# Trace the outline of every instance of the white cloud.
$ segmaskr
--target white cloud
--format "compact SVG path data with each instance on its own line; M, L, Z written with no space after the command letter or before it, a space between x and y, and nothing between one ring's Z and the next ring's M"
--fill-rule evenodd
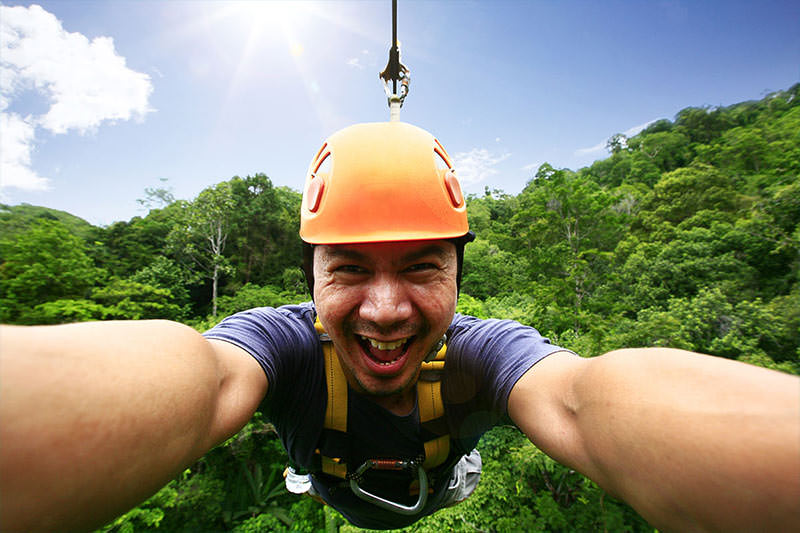
M592 147L582 148L575 151L575 155L586 155L605 151L606 147L607 141L604 141Z
M148 100L153 89L149 75L127 68L125 58L117 54L111 37L98 37L90 40L80 33L67 32L56 17L37 5L27 7L0 7L0 111L4 112L11 108L15 99L26 91L33 91L45 96L51 105L44 115L21 117L13 113L3 116L3 124L9 125L11 130L4 130L3 148L14 147L8 157L3 152L2 185L28 189L41 189L43 181L30 167L36 128L41 127L55 134L63 134L72 130L82 133L93 131L105 122L143 118L151 110Z
M623 133L628 137L632 137L639 133L647 127L657 121L659 119L654 119L640 125L632 127Z
M594 146L575 150L574 155L578 156L582 156L594 154L599 154L605 152L608 140L607 138L606 140L601 142ZM659 119L656 119L630 128L623 133L627 137L632 137L639 133L651 124L657 121Z
M34 125L29 117L23 118L14 113L0 113L0 189L7 187L13 187L30 190L45 190L49 189L48 180L39 176L30 168L34 134Z
M365 67L361 63L359 57L355 57L348 60L347 59L347 64L348 66L360 69L364 69Z
M508 153L498 155L494 155L484 148L475 148L468 152L456 153L453 158L456 171L459 179L462 184L466 185L478 183L498 173L494 166L508 158L512 154Z

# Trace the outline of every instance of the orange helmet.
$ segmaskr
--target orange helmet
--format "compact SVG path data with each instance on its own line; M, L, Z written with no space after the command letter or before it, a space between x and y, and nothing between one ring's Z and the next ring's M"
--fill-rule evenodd
M306 242L312 244L356 243L455 238L465 236L469 231L465 201L450 158L440 143L428 132L410 124L398 122L355 124L331 135L311 162L305 183L301 211L300 237Z

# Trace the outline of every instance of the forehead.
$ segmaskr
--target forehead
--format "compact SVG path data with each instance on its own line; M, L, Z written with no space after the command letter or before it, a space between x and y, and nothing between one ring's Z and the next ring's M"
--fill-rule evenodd
M346 259L368 261L387 260L395 262L411 261L432 256L445 261L455 257L455 245L447 240L427 240L425 241L403 241L395 242L319 245L315 247L315 258L321 260Z

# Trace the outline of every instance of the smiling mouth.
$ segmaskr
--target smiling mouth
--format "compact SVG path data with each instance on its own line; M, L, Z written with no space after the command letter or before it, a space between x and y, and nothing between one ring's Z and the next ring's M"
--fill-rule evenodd
M364 351L373 361L380 365L388 366L396 362L404 356L411 337L388 342L380 341L366 336L358 335L358 340Z

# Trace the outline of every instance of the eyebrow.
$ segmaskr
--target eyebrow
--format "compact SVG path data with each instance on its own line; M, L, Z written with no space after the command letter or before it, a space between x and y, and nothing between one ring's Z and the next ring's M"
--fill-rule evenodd
M413 262L419 259L432 255L434 255L443 260L447 258L447 252L441 245L435 244L431 244L421 249L410 253L401 258L406 262Z
M353 249L344 248L338 247L328 246L326 251L329 256L335 258L340 259L344 259L356 261L364 261L368 258L366 255Z

